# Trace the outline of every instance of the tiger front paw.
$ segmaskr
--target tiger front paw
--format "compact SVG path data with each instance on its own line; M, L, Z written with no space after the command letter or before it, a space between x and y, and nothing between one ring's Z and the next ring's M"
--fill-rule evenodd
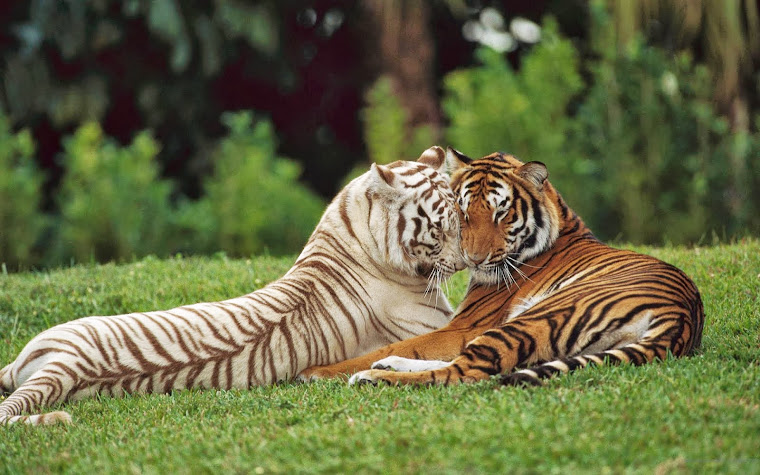
M508 374L505 374L500 377L500 383L505 386L521 386L525 387L536 386L542 386L542 382L537 376L535 372L528 370L527 371L523 370Z
M358 385L364 385L366 384L377 385L379 380L376 376L383 371L375 370L365 370L354 374L349 378L348 382L349 386Z
M335 378L340 376L322 366L312 366L302 371L295 377L295 381L299 382L304 383L312 382L325 379Z
M399 357L400 356L388 356L372 364L371 368L374 369L407 372L413 372L434 370L443 368L449 365L449 362L438 360L422 360Z

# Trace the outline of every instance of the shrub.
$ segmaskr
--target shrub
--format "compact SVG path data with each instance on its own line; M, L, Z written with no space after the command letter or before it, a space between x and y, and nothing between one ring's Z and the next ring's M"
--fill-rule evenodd
M752 201L750 193L760 182L757 174L751 174L752 158L758 156L757 140L747 133L732 133L727 121L715 113L712 101L713 92L709 73L705 67L694 63L686 53L670 54L637 38L623 51L618 51L613 41L603 41L609 36L612 25L603 10L595 10L597 60L590 63L591 86L587 92L572 127L574 152L568 181L561 189L568 200L602 237L622 236L628 242L696 242L713 230L732 235L750 227L757 231L757 200Z
M397 160L416 160L422 152L434 144L436 139L436 133L430 125L423 125L410 128L408 120L408 113L393 90L393 83L391 78L387 76L381 76L367 91L365 95L365 106L360 112L369 161L380 164L387 164ZM342 184L347 184L350 180L367 171L369 164L365 162L359 162L345 177Z
M40 210L42 175L34 165L34 143L31 135L26 129L15 134L11 132L10 122L0 109L0 263L13 267L33 265L39 262L39 257L35 252L35 246L38 242L45 227L47 219Z
M571 42L558 36L556 23L550 19L544 22L542 36L543 40L524 56L520 70L516 72L509 65L502 54L483 46L475 52L482 66L450 72L444 79L443 109L450 122L446 134L447 142L471 156L479 156L496 151L505 151L523 159L559 163L565 158L566 134L569 125L568 104L582 86L575 50Z
M167 235L170 213L169 198L171 184L158 178L159 172L155 159L160 147L147 131L139 133L128 147L121 147L111 139L105 137L99 125L91 122L81 126L74 135L64 141L64 174L58 199L60 210L60 220L54 259L59 262L63 259L75 258L80 261L92 258L98 261L129 258L150 254L165 255L172 240Z
M296 181L301 171L295 162L276 156L276 144L271 122L264 120L254 121L253 114L247 111L223 114L223 120L229 129L229 135L221 140L213 156L215 168L213 176L204 183L205 197L194 203L185 202L179 213L176 223L187 237L190 250L206 252L222 250L233 255L246 256L267 251L274 253L288 253L300 250L316 224L324 207L321 199Z
M584 88L577 65L575 47L557 34L553 20L545 21L541 42L523 56L520 70L515 72L500 53L483 47L475 52L482 65L452 72L444 78L443 108L451 124L445 133L450 144L473 156L504 150L524 160L540 160L547 164L552 181L570 204L602 239L617 238L636 243L697 242L716 231L720 238L760 232L760 134L731 131L726 119L715 113L709 72L684 53L670 54L637 38L621 52L610 38L614 31L602 4L593 3L592 56L585 63L590 84Z
M432 128L428 126L420 126L410 129L408 122L408 115L398 97L394 94L392 80L386 76L381 76L365 94L366 107L361 111L361 117L364 124L364 133L369 157L372 162L386 164L398 160L415 160L421 152L431 146L435 138Z

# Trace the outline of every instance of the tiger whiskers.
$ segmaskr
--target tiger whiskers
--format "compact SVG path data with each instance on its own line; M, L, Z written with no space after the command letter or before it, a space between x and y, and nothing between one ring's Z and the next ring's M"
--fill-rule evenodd
M436 289L436 300L435 304L437 308L438 297L440 296L440 272L438 267L436 263L433 269L428 278L428 282L424 294L428 296L428 303L430 303L433 298L433 290Z
M528 282L533 282L530 277L517 267L513 262L519 265L525 265L519 261L508 256L507 255L504 261L505 266L511 267L516 272L525 280L530 281Z
M444 271L441 267L440 263L436 262L430 275L428 278L428 283L423 295L429 295L428 302L430 302L433 298L433 291L435 288L435 302L434 307L437 311L437 304L442 292L444 297L448 297L449 290L448 287L448 277L444 277ZM442 285L446 285L445 292Z
M450 290L449 286L450 278L446 278L442 280L445 286L444 296L445 295L448 299L448 297L450 294Z
M497 279L497 284L498 286L498 281L503 279L506 287L509 288L511 284L515 284L519 289L520 287L516 280L507 266L505 260L503 265L497 267L497 275L501 276L500 279Z
M514 258L508 255L505 257L511 261L511 262L521 266L529 267L535 269L541 269L545 267L546 266L537 266L531 265Z

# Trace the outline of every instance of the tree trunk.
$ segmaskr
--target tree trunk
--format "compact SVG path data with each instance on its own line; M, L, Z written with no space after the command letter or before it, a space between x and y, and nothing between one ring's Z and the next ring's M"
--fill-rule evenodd
M385 75L391 78L395 93L405 108L409 119L408 130L421 125L428 125L435 131L436 139L440 137L440 128L441 120L436 92L434 69L434 43L429 22L430 15L428 2L413 0L362 0L361 9L367 31L365 36L368 66L374 77Z

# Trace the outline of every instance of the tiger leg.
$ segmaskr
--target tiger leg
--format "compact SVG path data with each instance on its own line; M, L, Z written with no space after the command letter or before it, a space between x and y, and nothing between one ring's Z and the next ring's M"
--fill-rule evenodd
M547 379L555 375L569 372L579 368L583 368L591 364L598 365L615 365L627 363L638 365L650 363L656 360L664 360L674 350L670 337L659 335L655 337L644 337L640 341L624 345L620 347L599 352L568 357L546 362L530 368L503 375L500 380L503 385L512 385L541 386L541 379Z
M362 371L349 378L349 384L355 384L384 382L390 384L406 384L419 385L468 383L486 379L494 375L510 370L523 361L532 357L535 340L515 326L509 324L502 328L489 330L470 342L461 353L447 365L442 367L436 362L431 362L431 369L422 371L402 372L374 369Z
M364 355L331 365L319 366L313 366L301 372L296 378L303 382L329 378L347 378L358 371L370 369L374 363L392 356L420 360L437 360L450 361L460 354L467 342L481 334L488 327L480 329L476 328L465 329L445 328L389 345Z
M61 423L71 423L71 416L63 411L57 411L44 414L38 414L27 416L20 415L26 412L32 412L41 407L63 402L72 390L74 382L68 374L61 373L53 367L46 367L36 372L22 384L6 399L0 403L0 425L21 422L33 425L37 425Z

